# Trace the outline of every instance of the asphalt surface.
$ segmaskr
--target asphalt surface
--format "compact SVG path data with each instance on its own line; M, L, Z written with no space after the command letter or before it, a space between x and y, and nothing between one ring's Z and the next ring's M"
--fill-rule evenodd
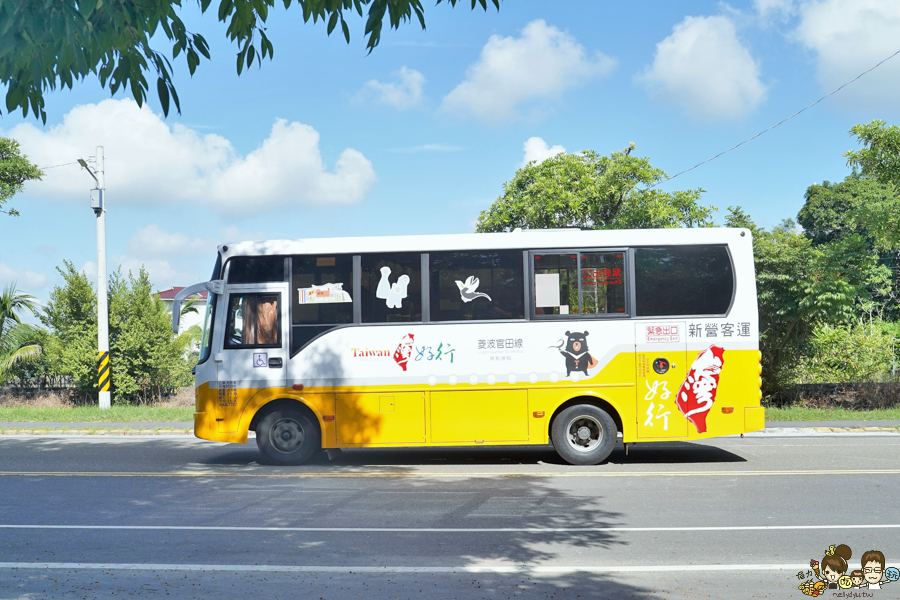
M549 447L462 449L351 450L295 468L261 465L255 445L220 444L184 437L2 436L0 446L0 598L91 598L124 597L245 598L249 595L314 598L802 598L797 575L813 559L821 561L829 545L844 543L853 549L852 569L864 550L880 549L894 567L900 558L898 434L781 435L776 432L699 442L629 445L628 456L620 443L607 463L593 468L563 465ZM884 598L900 596L900 582L885 585Z

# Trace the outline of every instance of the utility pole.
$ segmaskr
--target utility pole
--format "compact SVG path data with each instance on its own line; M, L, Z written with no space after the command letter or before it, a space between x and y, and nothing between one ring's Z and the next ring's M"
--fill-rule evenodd
M97 146L94 161L96 165L95 170L88 166L87 161L78 158L79 164L89 172L96 182L96 187L91 190L91 206L96 216L97 246L97 269L98 327L98 371L99 409L107 409L111 408L110 387L110 380L111 374L109 354L108 307L108 293L106 251L106 220L105 187L104 150L102 146Z

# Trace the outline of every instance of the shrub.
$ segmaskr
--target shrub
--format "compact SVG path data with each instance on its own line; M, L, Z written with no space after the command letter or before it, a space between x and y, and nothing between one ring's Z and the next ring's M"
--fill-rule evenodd
M894 358L893 340L896 336L897 325L876 319L839 326L824 324L815 327L792 374L793 383L802 384L864 382L882 382L891 379L892 362Z

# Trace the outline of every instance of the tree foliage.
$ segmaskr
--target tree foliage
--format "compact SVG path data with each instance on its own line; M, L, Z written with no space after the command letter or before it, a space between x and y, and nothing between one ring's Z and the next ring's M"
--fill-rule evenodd
M898 334L897 324L877 319L859 319L850 323L837 326L826 324L815 327L810 336L807 348L792 371L792 379L798 383L839 383L884 381L890 378L893 359L893 340Z
M860 234L884 255L895 254L900 247L900 195L896 186L855 171L842 182L834 183L826 181L821 185L815 184L807 189L805 203L798 216L798 220L815 245L834 240L852 233Z
M758 227L740 207L731 207L726 218L726 226L750 228L753 234L760 326L760 346L763 356L764 391L771 392L793 380L792 369L807 350L809 337L816 327L845 325L888 295L891 275L865 238L856 231L818 245L796 228L794 221L788 220L768 231Z
M31 180L40 180L44 173L36 166L28 161L27 157L20 152L20 145L16 140L9 138L0 138L0 212L13 216L18 216L19 212L12 208L4 211L4 205L14 196L22 191L25 182Z
M21 313L26 313L36 314L37 300L30 295L19 293L16 289L15 284L10 284L0 295L0 383L5 381L14 367L20 364L40 359L42 354L41 335L41 330L33 325L21 322Z
M72 377L76 390L91 393L97 392L97 300L92 286L83 272L78 272L70 261L64 261L64 268L56 267L64 281L63 285L54 287L40 317L43 324L49 330L48 353L52 369L55 373Z
M518 170L512 180L504 184L503 193L478 219L476 228L478 232L510 231L518 227L532 229L574 227L585 229L656 228L709 226L713 209L697 204L703 189L669 192L649 188L666 178L665 172L652 166L647 158L632 155L633 144L624 150L607 156L588 150L578 154L559 154L540 163L532 162Z
M117 272L110 278L110 356L112 388L113 396L119 401L146 402L159 398L167 389L191 384L190 367L184 357L184 343L175 340L171 327L171 318L163 302L153 293L148 274L142 267L135 278L130 272L127 279Z
M109 323L111 390L115 402L145 402L161 397L167 389L191 384L189 347L193 338L187 333L176 339L171 332L171 318L162 301L154 294L146 271L142 267L136 277L130 274L126 277L117 271L109 279ZM50 332L49 349L51 370L55 375L64 374L72 377L77 390L93 394L97 393L97 303L94 291L85 274L76 270L71 262L66 261L63 269L58 269L65 283L53 289L41 319Z
M7 86L6 111L21 109L24 117L30 111L46 122L44 91L65 86L72 89L74 81L94 76L113 93L129 87L136 102L141 106L149 93L148 72L155 72L157 93L164 112L168 114L170 101L180 113L180 104L172 77L172 67L167 54L151 47L151 36L165 37L173 60L182 54L192 76L202 57L210 59L209 44L201 34L188 31L179 14L183 0L144 0L140 2L121 0L21 0L13 2L0 2L0 81ZM370 52L378 45L386 21L393 30L414 19L425 29L424 8L421 0L281 0L285 8L298 5L304 21L323 22L329 35L340 25L344 38L350 42L350 30L347 21L354 13L365 18L366 46ZM276 0L220 0L217 9L218 20L227 24L226 36L237 45L237 73L274 54L274 45L267 36L265 25ZM487 10L489 2L499 10L499 0L470 0L473 9L478 5ZM213 0L198 0L199 9L206 14ZM445 0L452 7L461 0Z
M900 127L895 125L889 126L882 120L874 120L867 124L860 124L853 127L850 131L864 147L858 150L845 153L849 165L860 169L863 174L877 179L883 183L900 187Z

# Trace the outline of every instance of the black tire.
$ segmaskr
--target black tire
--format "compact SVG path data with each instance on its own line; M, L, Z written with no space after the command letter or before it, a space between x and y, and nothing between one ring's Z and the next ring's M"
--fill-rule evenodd
M562 459L573 465L596 465L607 459L615 447L617 432L616 426L611 416L605 411L593 405L582 404L568 407L557 415L551 425L551 439L555 449Z
M297 409L282 407L270 411L261 418L256 427L256 439L258 447L269 463L284 465L299 465L309 460L315 452L321 450L321 433L317 421L304 411Z

